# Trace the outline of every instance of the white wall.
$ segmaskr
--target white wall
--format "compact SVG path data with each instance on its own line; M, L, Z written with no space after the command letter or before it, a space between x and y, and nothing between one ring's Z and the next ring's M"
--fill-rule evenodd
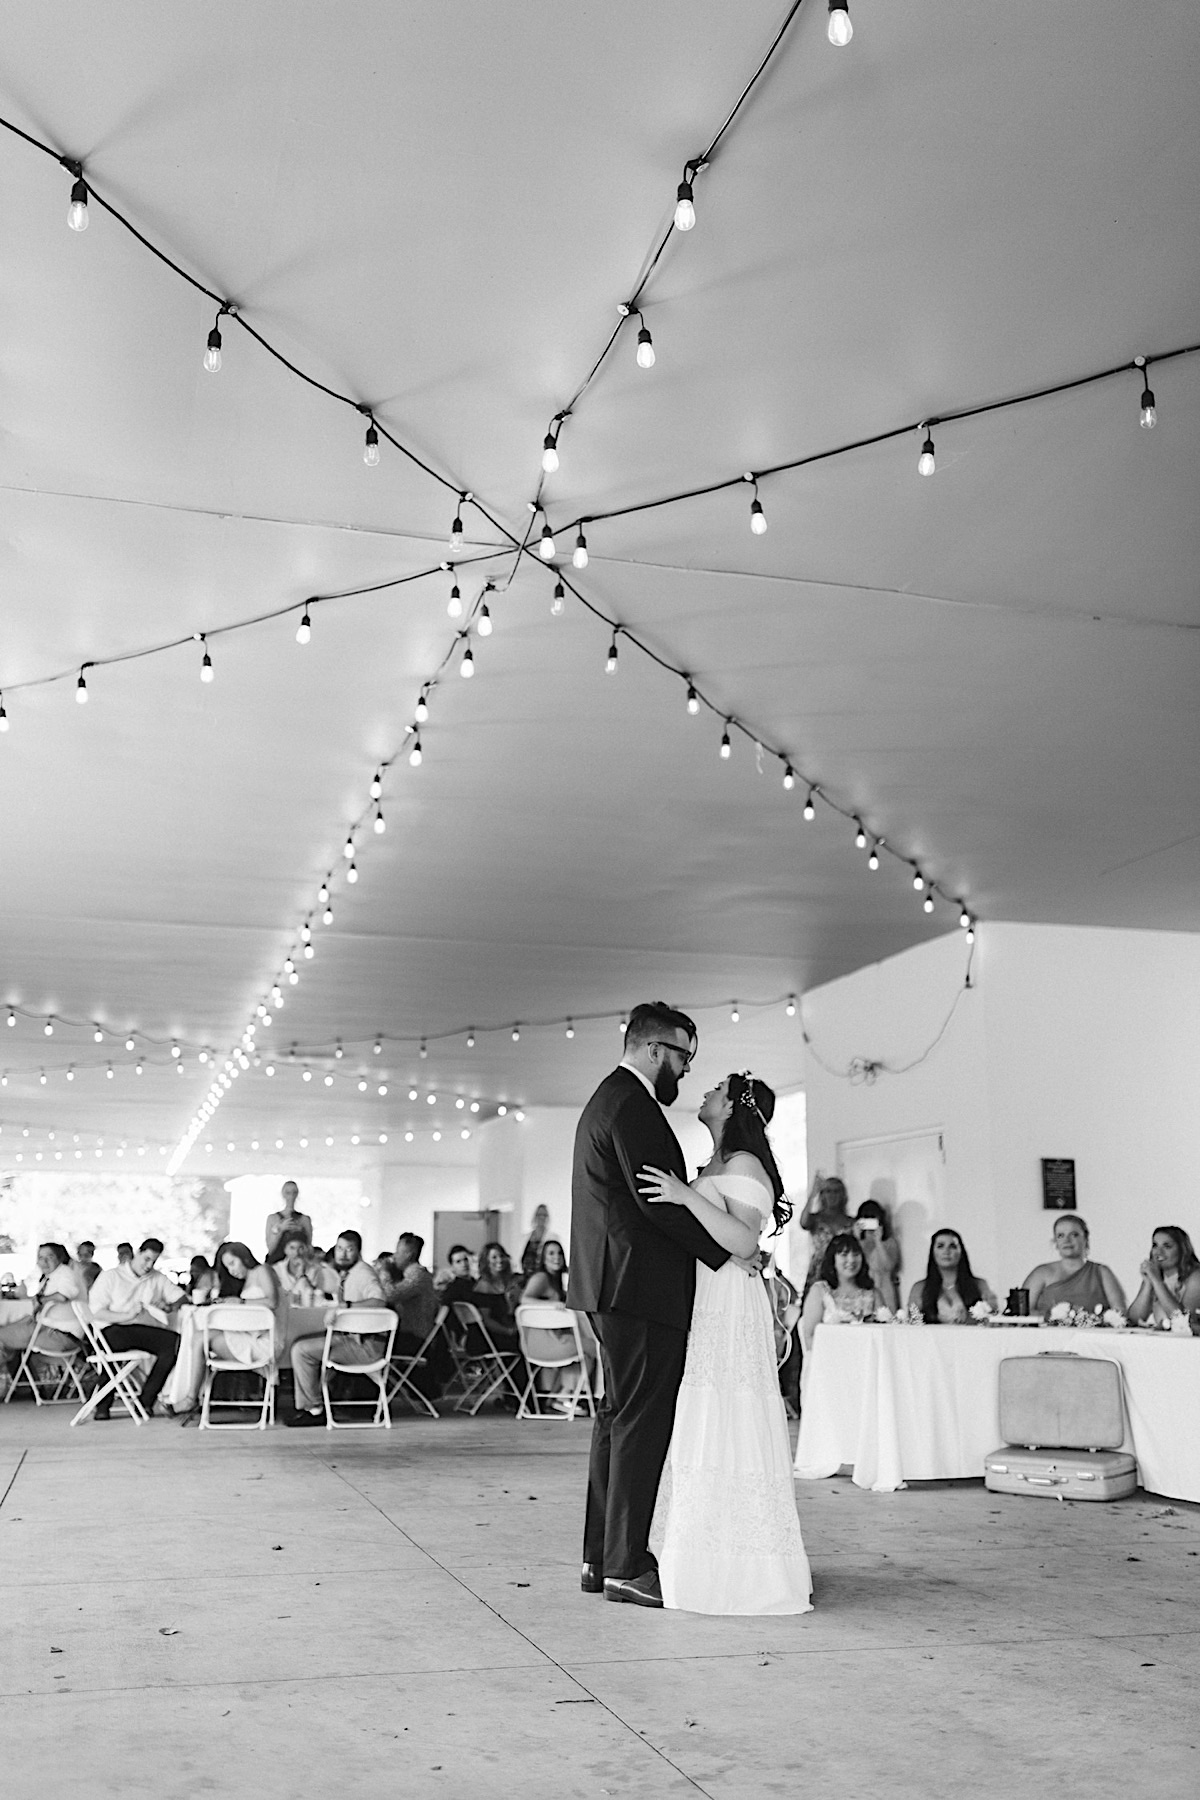
M1047 1256L1052 1215L1041 1210L1041 1157L1074 1157L1079 1210L1090 1223L1094 1256L1110 1264L1130 1292L1155 1224L1176 1222L1200 1238L1200 1110L1200 939L1194 935L995 923L979 928L971 991L964 993L941 1040L915 1069L857 1084L831 1073L856 1056L907 1064L930 1045L962 985L967 948L959 932L807 994L803 1011L811 1045L806 1076L810 1168L835 1169L839 1142L927 1129L944 1132L945 1221L963 1231L974 1264L1001 1294ZM905 1285L924 1271L906 1265Z
M433 1238L433 1215L435 1211L476 1211L479 1206L479 1172L473 1161L465 1163L420 1164L404 1163L384 1164L378 1172L379 1200L373 1213L364 1215L371 1223L362 1226L365 1252L370 1258L382 1250L392 1250L401 1231L414 1231L426 1241L421 1261L432 1268Z

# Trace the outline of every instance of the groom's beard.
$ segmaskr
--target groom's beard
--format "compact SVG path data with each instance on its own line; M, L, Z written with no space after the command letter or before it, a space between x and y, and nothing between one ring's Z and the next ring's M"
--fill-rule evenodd
M654 1085L657 1099L665 1107L670 1107L674 1102L679 1092L680 1078L669 1063L664 1063L656 1072Z

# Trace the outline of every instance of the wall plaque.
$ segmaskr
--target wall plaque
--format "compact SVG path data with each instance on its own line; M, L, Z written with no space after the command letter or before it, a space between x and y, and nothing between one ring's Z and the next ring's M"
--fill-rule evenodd
M1043 1205L1043 1210L1074 1211L1076 1206L1075 1159L1057 1158L1042 1158L1041 1162Z

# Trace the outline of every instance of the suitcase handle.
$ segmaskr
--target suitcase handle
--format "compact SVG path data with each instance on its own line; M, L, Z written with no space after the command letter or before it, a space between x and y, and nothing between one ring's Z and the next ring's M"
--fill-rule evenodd
M1067 1485L1068 1478L1064 1476L1053 1476L1038 1477L1017 1472L1017 1479L1029 1485L1036 1485L1046 1487L1054 1487Z

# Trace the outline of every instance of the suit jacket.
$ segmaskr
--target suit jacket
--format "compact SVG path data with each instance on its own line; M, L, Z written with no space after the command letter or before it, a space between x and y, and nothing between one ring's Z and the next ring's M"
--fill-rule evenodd
M585 1107L577 1128L574 1148L570 1266L570 1305L587 1312L618 1312L688 1330L695 1291L695 1264L698 1259L716 1270L730 1257L684 1207L646 1202L638 1192L639 1173L645 1163L667 1169L686 1181L684 1155L660 1108L634 1073L619 1066L602 1082Z

